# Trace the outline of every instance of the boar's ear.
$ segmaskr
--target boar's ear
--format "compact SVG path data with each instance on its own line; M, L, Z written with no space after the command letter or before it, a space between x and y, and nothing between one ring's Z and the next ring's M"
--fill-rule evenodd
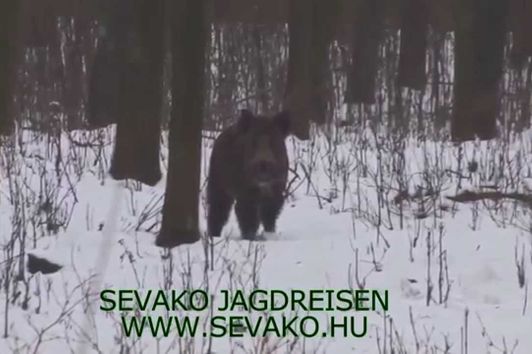
M242 109L240 112L240 116L237 123L238 129L243 132L247 131L251 125L254 118L254 116L252 112L247 109Z
M274 116L274 121L284 136L286 137L290 134L291 126L291 121L290 112L287 110L283 110Z

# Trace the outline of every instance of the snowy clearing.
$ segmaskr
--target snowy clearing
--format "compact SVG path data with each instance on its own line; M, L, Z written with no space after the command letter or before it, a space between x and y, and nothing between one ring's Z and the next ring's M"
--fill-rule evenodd
M22 140L2 145L0 165L0 242L3 248L0 302L1 352L26 353L77 352L81 343L88 343L87 353L479 353L530 353L532 346L532 290L529 283L532 272L531 206L515 200L483 200L460 204L445 198L466 191L494 190L530 194L532 187L532 132L523 133L508 144L498 141L462 144L408 140L393 141L370 130L347 132L339 130L328 136L320 132L309 142L288 141L291 158L291 192L279 221L279 234L267 236L266 242L241 241L233 214L224 230L224 237L215 240L212 260L208 244L204 242L167 251L154 246L154 237L158 231L165 180L152 188L132 182L116 183L106 176L111 148L112 129L107 129L99 147L88 148L72 144L71 139L88 140L91 133L74 133L50 144L44 138L25 134ZM111 210L120 213L103 280L103 288L128 289L184 289L207 288L211 294L221 289L369 289L388 289L391 305L387 313L368 312L368 330L365 338L282 338L268 337L216 338L171 336L156 339L148 335L128 338L122 335L119 312L105 313L99 310L98 289L87 294L90 276L98 266L102 237ZM55 274L30 274L24 269L28 251L64 266ZM212 140L205 138L204 171ZM113 193L118 187L120 207L113 206ZM64 158L60 164L55 158L59 145ZM201 326L216 313L204 312ZM95 305L93 314L87 312L89 301Z

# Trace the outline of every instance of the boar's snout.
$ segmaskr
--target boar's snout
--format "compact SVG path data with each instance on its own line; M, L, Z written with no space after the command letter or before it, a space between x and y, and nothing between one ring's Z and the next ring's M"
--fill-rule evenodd
M255 179L258 183L263 183L270 182L275 179L275 163L272 161L266 160L262 160L256 162L252 168Z

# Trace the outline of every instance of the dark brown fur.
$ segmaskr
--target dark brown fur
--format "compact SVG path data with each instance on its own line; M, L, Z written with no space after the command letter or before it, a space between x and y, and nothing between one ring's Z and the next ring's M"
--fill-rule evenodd
M275 232L276 221L281 211L284 201L284 190L286 185L288 172L288 158L285 144L285 140L289 132L289 116L287 112L281 112L273 117L255 116L247 110L242 110L238 122L224 130L216 140L211 155L207 189L208 209L208 232L210 236L220 236L235 200L235 211L243 239L254 240L261 222L266 232Z

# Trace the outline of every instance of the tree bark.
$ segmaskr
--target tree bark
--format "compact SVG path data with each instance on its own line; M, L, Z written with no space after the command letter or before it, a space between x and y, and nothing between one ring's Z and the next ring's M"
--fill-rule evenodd
M356 15L354 21L353 30L352 61L348 76L346 95L345 99L346 103L358 103L375 104L375 85L378 66L378 53L382 30L381 11L380 7L382 0L360 0L356 7Z
M309 118L312 89L312 83L310 71L310 58L312 47L312 37L313 17L312 4L305 0L290 0L290 12L288 25L289 35L289 48L288 69L285 96L285 105L291 112L291 132L298 138L302 140L309 140Z
M16 84L16 72L20 57L20 38L19 34L20 2L17 0L4 0L0 2L0 135L7 135L12 132L14 120L14 105L13 101Z
M121 65L125 66L120 79L117 107L118 111L115 146L112 159L110 172L112 177L116 179L132 178L148 185L154 185L161 179L161 173L159 161L160 153L161 117L162 101L162 80L164 49L163 37L164 29L164 0L136 0L129 3L130 7L122 6L123 21L129 24L129 31L124 34L124 45L122 49L126 55Z
M333 96L331 85L332 80L330 54L329 47L337 30L337 22L339 18L339 12L340 4L339 0L314 0L313 5L312 48L308 60L310 60L310 71L312 88L310 102L310 106L312 113L309 118L314 122L320 125L327 123L329 98Z
M403 4L402 17L400 47L400 55L398 73L398 82L400 86L420 90L424 90L426 83L426 56L427 42L428 20L429 11L428 10L428 0L404 0Z
M119 105L123 77L125 77L126 45L127 33L131 32L131 19L127 19L126 15L122 15L122 11L132 7L132 4L125 0L111 0L104 9L108 15L100 19L98 44L93 62L89 65L87 119L89 129L101 128L111 124L117 123L120 114Z
M339 5L338 1L311 0L290 0L290 13L288 26L289 30L289 58L285 97L285 104L292 113L292 133L301 140L309 139L310 120L320 125L326 122L330 75L329 45L335 33Z
M509 19L513 35L513 43L510 57L512 66L518 69L522 68L527 58L532 56L532 0L510 0L510 8Z
M452 8L452 4L453 0L427 0L429 4L429 21L433 30L442 33L448 32L453 30L454 26L454 18Z
M504 48L506 29L507 2L503 0L455 0L457 17L455 40L455 57L454 68L455 72L454 87L454 110L451 125L451 133L453 141L461 141L472 140L477 137L483 140L495 138L499 99L498 90L499 82L502 75Z
M25 0L19 0L22 8L24 23L23 27L21 27L22 32L23 32L24 44L29 47L46 47L54 44L52 42L59 42L57 27L57 8L54 7L54 0L43 0L39 1Z
M208 20L208 0L173 0L172 11L172 104L169 137L169 153L167 181L163 211L162 228L156 240L156 246L169 248L198 241L200 237L199 226L199 201L201 166L202 122L204 113L205 61L207 41L209 31Z

